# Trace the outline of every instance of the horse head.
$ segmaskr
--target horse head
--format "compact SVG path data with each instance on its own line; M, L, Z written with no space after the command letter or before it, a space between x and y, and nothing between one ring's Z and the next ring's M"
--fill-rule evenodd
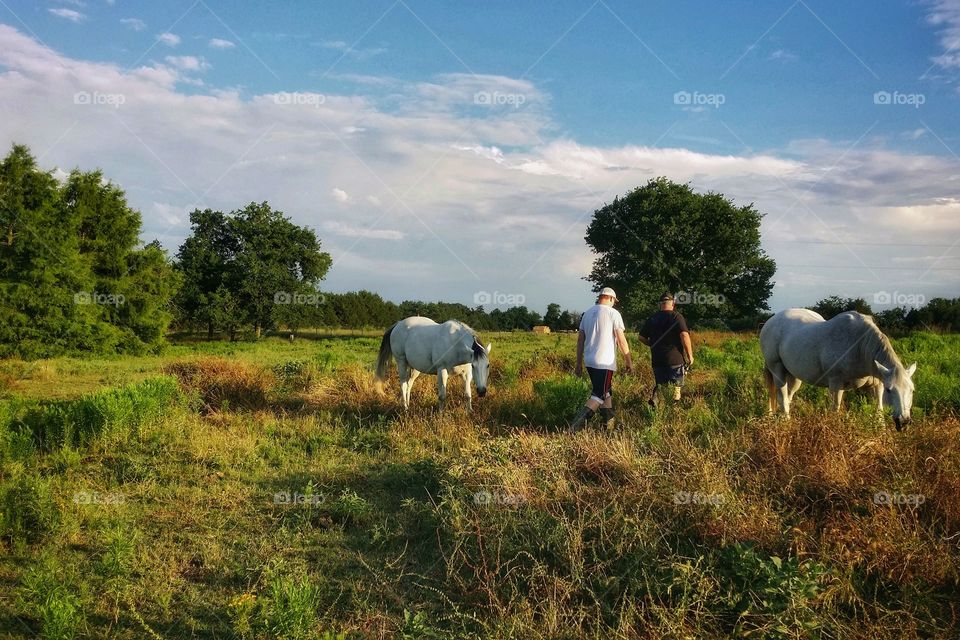
M489 344L485 347L475 338L472 345L473 354L472 365L472 372L477 391L479 397L484 397L486 393L489 369L489 354L493 344Z
M883 404L891 407L895 424L898 430L909 424L911 420L911 410L913 398L914 385L912 378L917 366L916 362L906 369L897 362L893 367L885 366L876 360L873 361L884 387L883 396Z

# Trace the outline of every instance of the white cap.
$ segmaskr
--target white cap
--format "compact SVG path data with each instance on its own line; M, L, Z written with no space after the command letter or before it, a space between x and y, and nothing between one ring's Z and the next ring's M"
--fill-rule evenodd
M600 296L608 296L616 300L618 299L615 292L612 288L608 287L604 287L599 293Z

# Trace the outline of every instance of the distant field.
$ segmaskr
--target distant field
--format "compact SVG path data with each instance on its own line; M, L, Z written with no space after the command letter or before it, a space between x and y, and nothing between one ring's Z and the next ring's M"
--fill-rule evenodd
M875 415L869 399L851 394L844 414L829 413L826 391L804 386L791 421L768 418L756 336L713 333L696 335L697 362L682 401L653 413L645 405L652 382L644 348L636 344L640 373L614 380L621 427L569 436L560 428L587 395L586 381L572 377L574 335L484 334L494 344L490 392L467 414L459 380L451 378L449 410L437 414L434 377L418 380L411 412L402 412L395 376L382 397L373 390L372 367L381 336L357 332L233 343L181 339L161 356L0 362L0 634L5 637L94 638L957 638L960 625L960 336L920 333L893 342L904 363L919 362L913 424L901 434Z

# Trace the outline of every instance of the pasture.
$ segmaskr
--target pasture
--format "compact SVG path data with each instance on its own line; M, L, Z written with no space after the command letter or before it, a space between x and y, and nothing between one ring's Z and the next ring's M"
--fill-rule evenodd
M619 428L566 435L561 427L587 396L587 380L573 378L574 334L483 334L493 345L489 392L466 413L460 384L449 384L447 410L437 413L434 377L421 376L405 414L393 366L385 397L375 393L372 368L381 336L372 332L231 343L178 340L160 357L0 361L0 628L6 637L89 638L955 638L960 630L960 336L918 333L893 342L905 365L918 360L913 424L901 433L876 417L870 398L849 394L843 415L832 414L825 389L801 388L791 421L767 416L757 337L724 333L695 334L696 362L682 400L653 412L645 405L652 383L645 347L633 345L640 373L614 378Z

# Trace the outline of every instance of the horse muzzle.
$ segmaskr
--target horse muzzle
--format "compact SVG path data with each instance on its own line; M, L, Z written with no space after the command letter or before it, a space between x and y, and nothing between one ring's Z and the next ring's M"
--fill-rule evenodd
M897 430L899 431L910 424L912 420L910 417L902 417L894 416L894 422Z
M487 391L485 387L483 388L478 388L477 391L478 397L483 398L486 394Z

